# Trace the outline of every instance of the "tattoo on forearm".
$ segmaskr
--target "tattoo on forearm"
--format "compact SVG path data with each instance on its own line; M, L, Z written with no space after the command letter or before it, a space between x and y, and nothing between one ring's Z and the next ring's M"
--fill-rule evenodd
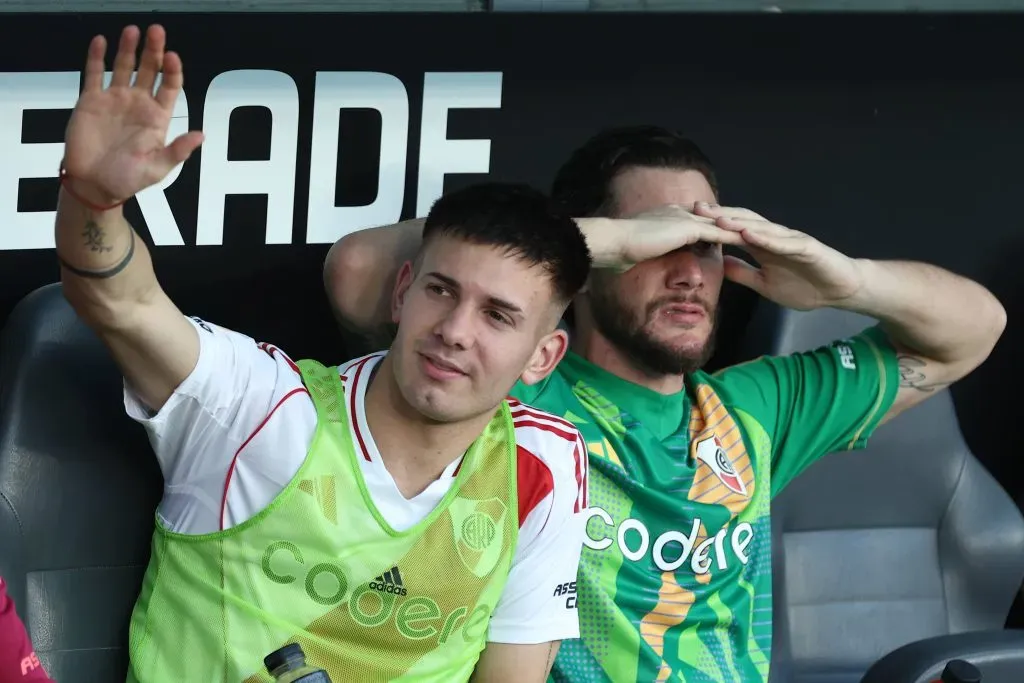
M949 382L936 382L929 379L927 375L928 367L927 361L912 355L898 355L898 362L900 377L900 387L911 388L923 392L928 393L947 387Z
M127 252L123 258L116 264L108 268L100 270L93 270L78 268L69 264L58 255L58 260L61 266L68 271L80 277L94 279L105 279L113 277L122 272L133 260L135 249L135 232L129 228L130 240ZM90 221L84 234L88 234L90 230L89 225L95 226L99 233L99 242L97 246L102 248L89 248L93 251L109 251L113 248L103 242L104 231ZM88 237L85 245L89 245Z
M111 251L112 247L105 242L106 235L104 229L94 221L88 220L82 234L85 246L91 251L95 253L106 253Z

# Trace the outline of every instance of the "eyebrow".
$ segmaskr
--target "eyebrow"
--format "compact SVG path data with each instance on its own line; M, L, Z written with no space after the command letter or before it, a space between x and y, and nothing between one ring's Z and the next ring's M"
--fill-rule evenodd
M522 314L523 312L521 307L513 303L495 296L488 296L487 300L489 304L505 310L510 313ZM462 289L457 281L450 277L437 272L428 272L427 276L438 280L455 290Z

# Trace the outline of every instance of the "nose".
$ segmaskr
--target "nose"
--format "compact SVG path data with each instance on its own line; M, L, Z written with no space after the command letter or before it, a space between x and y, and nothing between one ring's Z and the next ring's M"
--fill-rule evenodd
M698 289L703 287L704 279L702 264L699 255L689 249L685 249L668 256L668 268L666 274L666 286L671 289Z
M471 348L473 339L474 313L471 306L461 303L448 309L445 314L437 324L434 331L445 345L465 349Z

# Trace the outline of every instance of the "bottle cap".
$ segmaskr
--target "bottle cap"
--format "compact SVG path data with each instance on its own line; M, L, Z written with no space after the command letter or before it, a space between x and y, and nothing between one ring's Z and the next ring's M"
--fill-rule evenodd
M948 662L942 673L941 680L945 683L981 683L981 672L974 666L968 662L954 659Z
M266 656L263 661L268 672L273 672L283 666L290 664L301 666L305 660L305 656L301 646L297 643L291 643L282 647Z

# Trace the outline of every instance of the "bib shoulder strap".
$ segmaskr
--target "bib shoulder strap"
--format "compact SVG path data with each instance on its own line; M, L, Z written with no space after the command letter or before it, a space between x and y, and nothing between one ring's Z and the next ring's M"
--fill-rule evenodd
M318 420L325 420L330 423L343 424L347 422L347 412L345 406L343 387L337 366L327 367L315 360L305 359L297 362L304 384L309 392L317 412Z

